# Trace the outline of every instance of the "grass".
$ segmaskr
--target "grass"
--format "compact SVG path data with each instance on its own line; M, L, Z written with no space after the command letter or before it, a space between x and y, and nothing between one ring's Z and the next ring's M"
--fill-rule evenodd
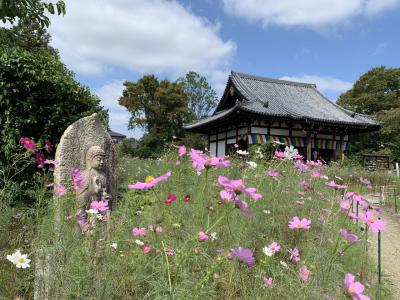
M256 170L248 168L241 158L233 158L231 168L213 170L197 175L187 156L179 166L175 164L177 154L170 153L157 160L142 160L122 157L119 162L118 207L111 214L110 220L106 223L98 222L90 234L82 235L78 230L74 216L76 207L72 192L61 198L49 198L45 188L37 188L42 205L21 213L21 209L9 208L0 216L3 225L0 238L0 294L7 300L19 295L27 299L33 296L34 265L43 251L51 256L51 299L326 299L329 295L335 299L347 299L342 279L346 273L353 273L366 287L366 294L375 299L390 299L391 295L385 284L379 286L376 282L375 264L370 257L365 255L365 242L351 245L339 236L339 229L345 228L363 238L365 234L364 227L351 221L345 214L340 213L339 199L343 197L342 193L325 186L323 179L310 179L310 170L303 173L294 170L292 162L253 160L259 163ZM232 179L244 179L247 186L256 188L264 197L256 202L245 197L254 216L249 219L231 203L222 201L219 195L222 188L214 183L220 174ZM171 170L173 174L168 181L158 184L153 191L134 191L127 188L128 183L143 181L146 176L159 176ZM348 190L364 193L366 189L356 181L347 178L359 178L359 173L352 173L351 169L328 167L324 171L331 179L340 175L350 185ZM257 260L252 268L227 257L229 249L239 247L251 248ZM32 259L32 268L19 270L3 258L10 253L19 248ZM312 220L311 229L297 232L288 228L288 222L295 216ZM147 227L151 224L163 226L162 234L150 232L144 237L135 237L130 233L133 227ZM281 245L281 250L270 258L264 254L261 249L275 241ZM197 233L212 228L209 232L216 232L218 238L214 241L199 242ZM288 249L295 247L299 248L301 260L297 263L290 262ZM311 272L309 281L303 282L299 275L299 267L306 265ZM62 219L59 233L55 230L54 212L56 208L61 210ZM301 178L311 183L312 190L306 191L304 197L298 194L304 188L298 183ZM278 169L282 175L277 181L265 175L266 171ZM137 239L152 247L150 253L144 255L142 247L135 243ZM176 194L177 200L166 206L162 201L170 194ZM273 285L267 288L262 285L264 276L273 277ZM174 256L166 256L165 251L168 247L174 250ZM183 197L188 194L192 196L189 202L184 202ZM304 201L304 206L295 204L301 197ZM117 243L117 249L110 247L111 243ZM17 212L22 216L18 219L14 219ZM216 249L224 249L224 253L218 253ZM281 261L286 262L288 267L282 266Z

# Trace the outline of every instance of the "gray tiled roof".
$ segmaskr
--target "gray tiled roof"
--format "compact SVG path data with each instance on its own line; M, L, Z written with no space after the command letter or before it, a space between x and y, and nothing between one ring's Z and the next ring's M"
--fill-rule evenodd
M232 71L230 77L230 81L234 87L244 98L229 109L219 110L224 106L220 103L215 113L210 117L202 119L195 123L184 126L187 129L193 129L215 121L225 117L235 110L240 110L251 113L280 118L287 118L302 121L312 121L325 123L340 124L358 127L371 127L376 128L379 124L371 117L366 115L358 114L343 108L334 103L322 95L317 89L315 84L303 83L279 80L234 72Z
M377 122L368 116L354 113L339 106L326 98L316 89L316 85L312 84L293 82L273 79L232 72L230 77L234 86L244 95L246 99L242 105L242 109L247 111L265 115L286 117L296 119L304 119L326 122L339 123L353 125L376 126Z

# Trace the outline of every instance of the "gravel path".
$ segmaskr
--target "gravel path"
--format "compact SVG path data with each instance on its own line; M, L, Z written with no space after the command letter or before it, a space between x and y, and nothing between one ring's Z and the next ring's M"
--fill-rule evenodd
M385 230L381 235L381 247L382 275L387 276L393 285L393 299L400 300L400 215L396 215L392 212L390 208L383 208L383 210L381 218L386 222L386 226ZM377 234L373 234L373 240L371 244L371 255L372 253L377 262Z

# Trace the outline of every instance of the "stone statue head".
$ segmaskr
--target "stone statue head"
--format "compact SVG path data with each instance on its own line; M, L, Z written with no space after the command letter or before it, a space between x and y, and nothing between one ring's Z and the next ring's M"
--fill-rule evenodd
M104 161L105 157L105 153L103 149L101 147L97 146L93 146L88 149L88 150L86 154L86 168L87 170L92 169L99 170L103 170L105 162Z

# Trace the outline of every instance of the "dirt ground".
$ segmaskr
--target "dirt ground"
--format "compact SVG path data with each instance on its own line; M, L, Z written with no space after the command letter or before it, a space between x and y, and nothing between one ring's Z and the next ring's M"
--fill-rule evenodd
M400 300L400 215L395 213L389 208L384 208L380 218L386 222L386 229L381 235L381 250L382 272L383 276L388 277L393 285L393 299ZM374 234L371 242L371 252L377 262L377 234Z

